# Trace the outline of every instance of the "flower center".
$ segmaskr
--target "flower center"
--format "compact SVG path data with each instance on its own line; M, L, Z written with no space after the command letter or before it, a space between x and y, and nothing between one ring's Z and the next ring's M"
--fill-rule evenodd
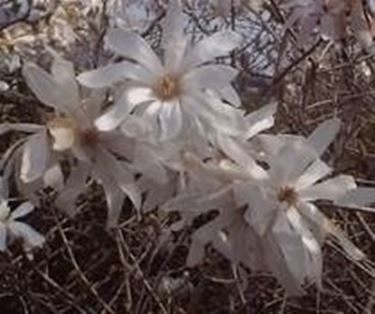
M176 97L180 94L180 88L178 80L174 77L170 75L166 75L160 78L159 78L154 88L154 92L158 97L159 98L163 100L169 100Z
M78 143L84 146L92 146L96 145L99 140L99 135L96 129L80 129L78 125L72 120L68 118L62 118L58 117L60 118L55 118L48 122L47 125L49 131L54 141L53 145L53 149L57 151L64 151L72 148L76 144Z
M287 186L283 187L281 187L278 192L278 200L281 202L285 202L289 205L287 206L292 206L296 204L298 199L298 194L294 188Z
M73 148L72 147L76 141L77 133L77 127L75 123L71 119L58 117L53 119L47 123L48 130L54 141L52 148L57 151L64 151L68 149Z
M99 141L99 135L96 129L87 129L79 132L80 143L86 146L92 146L96 145Z

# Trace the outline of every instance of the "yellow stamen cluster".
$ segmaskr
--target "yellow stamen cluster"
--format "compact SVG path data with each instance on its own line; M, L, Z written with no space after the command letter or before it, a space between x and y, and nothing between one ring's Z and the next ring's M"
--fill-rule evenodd
M296 204L298 199L298 195L297 191L294 188L287 186L280 188L278 192L278 199L280 202L284 202L288 204L288 206L292 206Z
M162 100L168 100L172 99L176 97L180 94L180 86L178 79L170 75L165 75L159 79L154 87L154 91L157 97L161 99Z

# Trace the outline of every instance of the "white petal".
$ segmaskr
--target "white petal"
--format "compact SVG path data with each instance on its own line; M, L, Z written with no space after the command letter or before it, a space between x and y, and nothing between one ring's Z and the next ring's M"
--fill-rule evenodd
M213 241L218 235L218 233L223 226L220 219L214 219L214 220L206 224L193 233L192 240L188 256L186 262L187 266L191 267L196 265L201 262L204 256L205 250L205 245Z
M8 201L3 199L1 200L0 201L0 221L4 221L8 219L10 213L10 209L8 205Z
M179 101L175 101L167 102L162 103L158 116L160 120L160 127L161 131L160 140L163 141L170 140L177 136L180 132L182 128L182 114Z
M272 127L274 124L274 115L277 109L277 104L270 104L246 116L246 120L249 127L246 133L242 138L246 140L250 139L257 134L267 129Z
M237 264L242 261L248 265L253 264L254 262L252 256L251 251L255 245L249 243L249 237L252 237L251 241L255 240L254 239L254 235L250 232L247 231L252 229L244 222L242 217L241 217L231 224L231 231L228 231L228 236L222 231L219 232L219 236L216 237L214 243L214 247L219 250L222 254L228 258L233 262ZM226 251L229 249L229 252Z
M66 98L65 102L70 102L73 107L79 104L80 99L78 85L75 76L74 67L72 63L65 60L61 58L56 56L53 61L51 71L54 79L58 84L64 93L64 95Z
M278 153L273 156L270 156L270 168L269 173L272 178L279 184L295 184L295 182L307 169L311 164L313 162L317 159L317 155L315 151L312 147L308 145L302 140L297 140L286 144L282 147Z
M314 162L314 163L310 165L303 175L298 178L295 184L297 191L302 190L312 185L319 180L323 178L332 172L332 168L331 168L325 163L319 159Z
M101 173L105 173L112 178L116 182L118 186L130 199L134 205L137 210L139 210L141 203L141 193L139 189L135 183L133 175L125 168L125 163L121 163L110 153L104 149L98 148L96 152L96 156L97 158L95 166Z
M119 130L108 132L100 132L100 141L104 147L110 151L123 157L128 160L133 160L134 152L136 143L133 139L126 136Z
M231 51L236 48L240 45L242 40L240 35L234 32L230 31L221 31L209 37L204 39L195 45L184 61L184 68L187 69L195 67L206 62L227 54Z
M200 193L188 192L184 192L169 200L162 206L162 211L167 212L172 212L176 211L185 212L190 212L190 211L199 213L200 212L204 210L204 209L197 205L201 200L201 195Z
M278 219L276 220L273 228L273 232L268 234L264 239L264 263L269 264L269 268L282 284L285 288L288 295L299 295L303 294L302 286L307 276L307 252L302 244L300 236L294 232L284 215L279 215Z
M188 42L187 38L184 35L184 24L182 10L181 6L179 1L172 1L168 6L166 15L164 20L163 27L162 43L161 44L164 50L164 63L167 73L179 73L180 69L181 62L185 54Z
M149 134L150 127L145 118L132 115L130 115L120 126L121 132L126 136L132 139L139 137L141 138Z
M9 132L14 131L24 132L31 133L35 133L43 130L46 127L41 125L28 123L10 123L6 122L0 124L0 135L3 135Z
M145 197L144 201L142 205L142 212L146 213L152 210L157 208L161 205L165 203L172 198L176 190L175 181L171 180L171 182L166 182L163 184L159 182L155 181L144 176L137 181L143 192L144 191L147 193Z
M321 283L322 269L322 254L320 246L318 242L314 237L308 227L303 220L301 216L295 208L291 207L286 212L289 221L297 233L301 236L303 244L307 249L309 253L311 260L311 269L306 269L307 273L311 272L310 276L312 277L313 281L317 283L319 287Z
M307 188L299 192L300 198L306 201L313 200L323 200L323 199L335 201L341 198L348 191L356 188L355 179L351 176L341 175L336 177L317 184L313 186Z
M215 91L219 91L222 87L226 87L238 74L238 70L232 67L224 65L218 65L208 65L199 67L193 69L183 76L183 80L182 83L185 89L194 91L198 90L202 90L207 88L211 89Z
M55 201L56 206L61 210L68 214L71 218L75 214L76 210L75 206L75 202L78 196L83 193L86 187L86 182L88 175L90 169L87 164L83 163L84 162L80 162L72 169L63 189L59 193Z
M338 241L339 243L345 251L349 256L351 258L358 261L363 260L366 256L363 252L352 243L342 230L337 227L328 220L326 220L326 224L325 228L327 229L327 232L331 233Z
M4 179L5 178L0 176L0 209L1 207L1 203L6 199L9 192L9 187L7 181Z
M156 153L151 147L144 145L137 145L134 152L133 163L136 169L142 173L142 174L158 183L163 184L167 183L168 179L167 171L163 166L159 164L158 160L154 157Z
M129 106L128 106L124 104L116 104L112 106L106 111L106 112L95 121L95 126L101 131L111 131L115 129L125 120L129 113Z
M373 212L375 212L375 208L367 207L369 205L374 205L374 207L375 207L375 188L363 187L358 187L360 188L353 189L349 191L341 198L336 202L337 205L357 208L368 211Z
M16 221L12 221L8 226L12 233L13 234L17 237L22 237L25 242L26 247L28 248L39 247L43 245L45 241L45 239L43 235L36 231L28 225L24 223Z
M247 195L249 207L246 211L244 217L247 222L253 227L260 236L264 236L271 231L276 220L280 210L275 203L268 201L257 188L253 188L248 191Z
M107 228L112 228L117 226L118 222L121 212L125 197L123 192L116 186L114 186L110 181L108 182L103 182L103 187L105 194L107 204L108 208L107 225L106 223Z
M0 251L4 252L5 251L7 246L6 247L7 231L5 226L1 221L0 224Z
M373 43L372 33L372 29L371 24L369 25L367 14L364 6L368 6L368 2L374 2L372 1L368 1L367 3L363 2L357 2L353 3L351 10L350 20L351 24L351 28L356 37L363 48L367 49L371 47Z
M342 231L331 222L329 218L327 218L324 214L320 212L318 208L311 203L301 202L298 206L300 213L309 219L313 222L327 234L330 234L335 237L346 252L349 256L355 260L360 260L365 257L364 253L359 250L347 237Z
M147 213L157 208L157 207L173 197L173 193L169 193L171 189L169 188L168 183L162 184L155 184L155 181L143 175L137 182L141 190L145 195L142 206L142 212ZM165 197L163 196L168 195Z
M21 171L20 175L22 180L26 183L31 182L43 176L46 170L50 154L49 151L49 145L46 132L40 132L30 136L24 145L22 159L21 167Z
M88 95L83 95L81 102L81 104L82 110L89 121L93 121L94 120L100 115L102 108L105 103L106 97L107 97L106 92L106 88L100 89L93 89L83 88L82 86L82 93L88 93Z
M104 131L111 131L118 127L129 115L135 107L141 103L134 102L130 102L128 96L128 91L125 91L107 111L103 115L96 119L95 125L99 130Z
M13 220L27 215L33 211L34 210L34 206L32 203L28 202L24 202L13 211L10 216L10 220Z
M296 207L300 213L309 224L312 232L317 240L322 244L323 244L329 231L325 228L326 220L328 219L313 203L305 202L299 202Z
M109 31L106 37L106 42L109 48L116 53L120 55L134 60L143 65L154 73L161 73L163 69L159 59L153 51L145 40L137 34L131 31L127 31L117 28Z
M142 117L137 122L133 121L133 124L130 129L126 127L127 133L128 131L129 136L136 136L140 134L146 135L150 135L150 132L158 134L158 136L152 137L156 140L160 134L160 129L159 112L163 104L159 101L154 101L147 107L143 113Z
M209 122L211 127L216 131L220 131L221 133L225 133L232 136L239 136L245 133L247 129L246 121L245 117L245 113L241 108L236 108L221 101L215 94L208 90L203 97L197 97L198 102L197 105L201 107L201 109L199 113Z
M216 91L220 97L221 98L232 105L238 108L241 107L241 101L240 97L237 92L233 87L232 85L228 85L226 86L225 86Z
M151 75L147 70L136 64L125 61L117 63L107 65L94 70L88 71L80 74L76 79L83 85L90 88L99 88L108 87L118 82L123 81L126 79L130 79L138 82L142 82L151 86L153 82Z
M177 40L184 36L183 29L184 27L182 22L183 14L181 4L179 0L174 0L169 3L167 9L166 15L163 24L163 34L162 43L164 50L168 46L173 44Z
M215 192L209 191L205 193L201 190L195 191L186 191L169 200L163 205L162 210L168 212L174 211L178 211L187 213L191 213L195 215L215 209L232 205L231 199L227 196L229 195L228 188L224 188Z
M153 92L151 88L147 87L131 87L124 92L124 96L127 102L131 104L139 104L148 102L152 101L156 99Z
M44 186L46 187L50 187L58 191L62 189L64 184L64 176L61 169L60 164L57 163L48 168L43 177Z
M143 162L139 160L137 160L134 164L138 171L146 176L158 184L165 184L168 180L168 178L166 170L163 166L158 163L155 162L151 163L151 161L145 162Z
M303 137L294 135L279 134L278 136L267 134L260 134L256 136L256 140L259 144L261 149L266 155L270 157L279 154L279 153L284 146L293 142L297 140L303 140Z
M71 104L70 99L66 97L65 92L49 73L48 73L36 65L31 63L28 63L24 65L22 72L25 78L28 85L41 102L47 106L51 107L60 112L66 113L70 113Z
M222 102L217 96L210 93L210 94L190 95L193 97L184 97L181 102L184 110L186 110L194 117L198 118L216 132L226 133L227 135L238 136L242 134L246 131L246 124L243 111Z
M322 154L332 142L339 130L340 126L340 120L336 118L325 121L319 125L308 138L308 142L315 150L318 156L321 156Z
M243 148L242 146L233 140L229 137L218 133L217 138L217 142L218 146L227 156L227 157L231 159L237 163L247 172L255 179L263 179L267 177L267 174Z

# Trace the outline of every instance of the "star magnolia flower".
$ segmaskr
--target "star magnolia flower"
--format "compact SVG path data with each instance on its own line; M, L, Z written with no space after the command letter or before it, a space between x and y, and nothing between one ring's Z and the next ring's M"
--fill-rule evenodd
M22 238L25 251L28 252L33 248L42 246L45 241L45 237L25 223L17 220L22 217L27 215L34 210L34 206L28 202L24 202L11 212L4 194L2 180L1 178L0 205L0 251L5 251L7 246L7 239L11 240L17 238Z
M167 202L161 209L168 211L178 211L181 216L181 220L171 226L171 230L179 230L184 226L189 225L200 215L214 210L218 213L214 219L205 224L194 232L191 239L191 243L186 263L189 267L194 266L202 261L205 251L205 247L209 244L233 263L237 264L241 263L254 271L267 271L273 274L285 288L289 295L298 295L303 293L301 286L306 281L320 281L320 277L315 278L316 274L312 271L315 265L308 259L309 251L303 243L299 234L294 231L284 218L280 216L271 232L261 236L245 218L246 211L250 209L246 206L239 206L234 197L233 190L234 183L230 181L231 173L225 173L211 164L199 164L199 161L192 160L190 155L191 170L189 174L188 186L176 197ZM252 197L261 197L258 190L253 190Z
M83 85L93 88L108 86L120 81L126 82L127 87L114 106L96 121L96 126L102 130L110 130L115 128L124 121L129 114L141 116L155 130L162 140L170 139L176 137L185 127L190 122L198 127L207 125L219 131L224 124L233 133L239 134L245 130L245 123L241 123L244 112L222 102L221 98L236 106L240 106L240 99L230 83L237 74L237 70L229 66L223 65L205 64L217 57L226 55L240 44L240 36L230 31L223 31L201 41L194 46L188 45L188 40L183 34L182 12L180 6L176 2L172 2L169 6L163 30L163 64L144 40L138 34L120 29L113 29L109 31L106 37L107 46L114 52L134 62L125 61L107 66L79 75L78 79ZM226 116L222 114L221 106L226 108Z
M205 130L206 141L203 138L197 129L192 127L184 136L178 136L178 141L174 141L169 145L163 144L160 149L164 152L164 158L161 162L175 173L180 173L180 181L184 181L184 174L190 170L186 168L186 163L185 155L187 151L199 157L201 160L214 159L218 158L229 149L238 144L247 144L249 140L259 133L273 126L274 122L274 115L277 106L274 104L270 104L246 116L245 120L248 126L247 132L245 132L239 136L234 137L209 129ZM179 187L183 188L184 184L179 184L174 180L170 180L166 185L155 184L156 180L151 181L146 178L141 178L138 182L148 191L143 206L143 210L147 211L161 205L177 191ZM153 156L163 156L162 152L159 152L153 147ZM135 160L142 160L142 157L136 157ZM199 190L203 191L203 183ZM141 154L146 155L147 151ZM226 129L224 124L222 129ZM216 148L220 148L219 152ZM175 142L181 145L178 146ZM144 173L148 172L145 169Z
M361 45L365 49L369 48L373 43L372 36L374 30L373 21L370 15L366 13L363 1L359 0L290 0L284 7L293 8L292 13L286 22L286 28L290 27L296 23L300 25L298 42L303 45L309 37L313 32L315 28L318 28L320 34L334 40L342 40L347 34L348 27L350 28Z
M242 177L242 181L237 184L234 190L238 204L250 204L252 209L247 211L245 216L249 222L260 235L268 234L274 227L274 223L280 216L284 217L296 232L300 234L307 247L311 246L312 251L318 249L318 242L308 228L308 221L313 222L336 237L352 257L358 259L362 258L363 254L357 249L342 235L340 231L331 224L312 202L318 200L328 200L336 202L349 191L357 188L354 179L350 176L342 175L323 181L321 180L333 170L318 158L332 141L339 128L339 122L336 118L321 124L307 139L297 138L288 141L283 145L275 145L273 151L269 151L268 164L269 170L265 171L241 150L234 151L231 157L240 167L229 164L229 169L236 177L236 173ZM261 197L253 197L249 191L254 191L254 188L259 190ZM246 167L248 175L248 181L244 180L246 176L242 168ZM254 177L258 180L254 187ZM272 140L276 142L277 138Z
M55 160L55 170L51 176L58 174L58 161L56 156L68 156L72 162L71 172L66 181L64 188L60 190L56 203L61 208L71 215L75 213L74 201L85 190L87 181L90 176L102 184L109 208L108 225L116 224L124 198L124 193L130 198L136 208L140 209L141 193L134 180L133 170L127 162L117 160L114 153L131 162L134 142L126 137L122 132L115 130L111 132L103 132L97 129L93 122L100 113L104 93L94 92L85 97L84 92L80 90L76 81L72 64L56 56L51 69L52 75L34 64L29 63L24 66L23 73L29 86L42 103L54 109L56 114L50 116L45 125L31 125L19 124L2 126L11 129L30 131L34 129L38 131L29 137L23 146L21 166L21 179L29 183L45 176L46 172L51 164L51 159Z
M262 139L266 152L268 149L268 156L265 160L269 167L267 171L258 165L241 145L232 141L225 152L233 161L223 160L218 163L202 163L195 158L189 157L187 167L198 169L202 172L201 176L214 176L227 186L221 190L229 189L233 193L234 201L232 215L241 210L242 219L241 224L248 227L246 232L255 233L260 240L251 245L257 245L265 250L270 249L275 256L266 260L281 259L284 265L282 271L274 265L270 264L268 266L292 293L299 293L305 281L314 282L320 286L322 266L321 244L326 235L333 235L349 255L356 260L364 258L364 254L351 243L345 236L312 202L319 200L328 200L338 203L348 204L358 198L357 194L350 196L356 187L354 179L350 176L340 175L329 180L322 181L332 170L318 158L332 141L339 128L339 121L334 119L321 124L307 139L300 137L266 137ZM166 204L167 208L180 211L207 208L207 202L211 205L210 209L225 210L224 201L214 202L216 207L212 207L213 197L215 193L204 193L199 197L193 194L185 194ZM232 236L238 239L237 235L228 233L229 224L218 228L224 229L225 243L233 241ZM204 245L209 240L202 240L199 233L194 237L196 243L203 242ZM218 244L218 232L207 238ZM199 256L199 245L193 251L192 256ZM210 226L202 228L202 233L210 232ZM373 200L365 190L366 202ZM223 218L222 222L229 222L228 218ZM246 265L253 264L250 259Z

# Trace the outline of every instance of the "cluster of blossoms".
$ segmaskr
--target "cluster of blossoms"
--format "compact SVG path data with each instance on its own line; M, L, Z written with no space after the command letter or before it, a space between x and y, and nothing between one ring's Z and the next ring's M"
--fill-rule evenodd
M292 12L288 18L285 27L289 28L296 24L298 25L298 30L297 41L300 45L304 45L312 36L314 32L328 39L335 41L340 41L347 38L348 33L352 33L364 49L370 49L373 43L374 29L374 13L375 8L373 0L361 1L363 0L291 0L286 2L282 5L286 8L292 9Z
M99 0L68 0L60 1L38 0L31 1L25 0L10 0L0 4L0 67L6 66L12 74L21 66L20 58L36 60L45 52L45 47L53 43L58 49L63 51L79 65L83 63L86 67L89 58L96 58L95 45L102 37L101 31L105 26L126 28L143 32L148 28L150 20L163 16L163 11L167 5L168 0L109 0L104 2ZM252 14L259 11L264 6L275 15L275 9L284 30L288 29L296 40L297 45L303 47L317 37L321 37L329 41L340 42L354 36L364 50L371 50L373 42L375 4L374 0L281 0L276 3L262 0L181 0L184 9L194 16L198 12L210 19L215 18L228 24L230 20L237 16ZM0 80L0 90L6 89L4 82ZM81 57L87 55L86 59Z
M352 259L359 260L365 256L316 206L316 201L324 200L341 207L371 211L375 210L368 206L375 202L375 189L358 187L353 177L345 175L329 177L333 170L320 158L340 129L340 121L336 117L321 124L307 137L283 134L274 135L262 133L273 126L277 105L270 104L250 114L243 111L240 98L231 83L237 75L237 70L229 65L215 63L216 58L226 56L241 45L242 37L233 31L223 30L192 45L184 33L182 21L183 12L179 3L171 0L164 21L160 58L142 37L133 32L119 28L111 28L105 36L106 47L118 57L117 61L76 76L73 65L51 50L53 60L50 73L33 63L23 65L23 75L29 87L35 95L48 109L41 119L42 123L4 123L0 125L0 134L19 132L29 134L22 138L5 153L2 160L3 182L12 182L29 200L11 212L7 204L7 183L1 189L0 226L0 249L5 251L8 238L23 237L26 250L44 243L44 237L16 219L29 213L39 204L38 191L49 186L56 192L55 206L71 216L77 213L76 200L93 181L102 186L108 210L107 228L117 227L125 197L129 198L138 213L156 210L167 212L179 212L181 219L170 227L175 232L190 226L195 219L211 211L219 213L216 217L193 232L187 263L190 267L202 261L206 246L210 245L233 263L240 263L252 269L272 272L292 295L302 293L305 282L321 286L322 268L322 245L326 237L332 236Z

